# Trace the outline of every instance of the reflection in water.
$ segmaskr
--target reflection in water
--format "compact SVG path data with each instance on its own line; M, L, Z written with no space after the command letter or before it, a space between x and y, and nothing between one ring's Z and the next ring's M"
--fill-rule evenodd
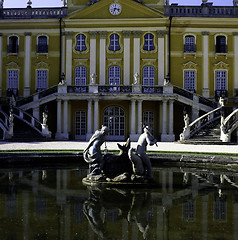
M1 239L12 240L54 240L84 240L105 239L112 240L157 239L162 240L175 239L188 240L215 239L224 240L237 239L238 233L238 174L231 171L171 168L159 168L154 171L154 177L159 186L155 189L127 189L86 187L82 185L82 179L87 173L87 169L68 170L70 169L17 171L12 170L0 172L0 233Z

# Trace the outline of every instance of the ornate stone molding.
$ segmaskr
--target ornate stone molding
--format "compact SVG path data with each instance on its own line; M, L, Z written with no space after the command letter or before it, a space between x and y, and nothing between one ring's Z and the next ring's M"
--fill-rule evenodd
M129 38L131 33L131 31L122 31L123 35L125 38Z
M165 35L168 34L168 31L164 30L159 30L155 33L157 33L157 37L160 38L164 38Z
M197 69L198 64L195 63L191 61L188 62L184 64L183 63L183 68L186 69Z
M9 62L11 63L7 63L6 66L8 69L18 69L21 67L17 64L19 63L13 62Z
M35 67L38 69L48 69L50 65L48 63L41 61L37 63L36 62Z
M222 61L219 62L214 64L214 69L216 70L220 70L218 69L222 70L224 69L228 70L229 68L229 64L226 63Z
M210 32L206 31L203 31L202 34L203 36L207 36L210 35Z

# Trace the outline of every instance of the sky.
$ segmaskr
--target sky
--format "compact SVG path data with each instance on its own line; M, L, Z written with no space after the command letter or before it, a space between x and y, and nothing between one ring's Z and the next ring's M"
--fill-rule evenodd
M31 0L33 4L30 6L35 7L61 7L62 5L62 0ZM4 0L4 8L23 8L27 6L27 4L28 0ZM170 4L173 3L177 3L180 5L201 5L202 1L203 0L170 0ZM208 2L213 2L213 5L216 6L232 6L233 4L233 0L208 0Z

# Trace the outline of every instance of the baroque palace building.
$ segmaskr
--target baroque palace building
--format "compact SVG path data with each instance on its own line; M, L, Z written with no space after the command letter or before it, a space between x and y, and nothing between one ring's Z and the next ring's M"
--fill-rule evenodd
M15 9L5 9L1 0L0 19L0 93L2 106L7 104L13 94L18 107L42 122L42 114L47 106L48 112L47 123L54 139L65 139L88 140L97 129L104 125L110 126L109 140L123 141L129 137L135 142L141 133L143 123L149 123L153 130L153 135L161 141L173 141L179 138L184 126L183 116L186 109L192 121L215 108L219 97L223 96L231 106L236 107L238 82L238 6L216 7L204 1L200 6L181 6L160 0L90 0L67 0L62 8L32 8L29 0L27 8Z

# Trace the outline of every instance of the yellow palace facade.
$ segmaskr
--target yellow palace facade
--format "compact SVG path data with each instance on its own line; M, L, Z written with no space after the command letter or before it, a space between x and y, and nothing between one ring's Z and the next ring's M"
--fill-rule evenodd
M163 0L147 0L143 1L125 0L104 0L96 1L68 0L62 8L31 8L29 1L27 8L15 9L0 8L0 91L2 105L7 104L11 95L15 96L17 106L41 121L43 109L48 108L47 123L54 139L65 139L88 140L94 131L106 124L110 129L110 140L124 141L128 137L135 142L141 133L143 123L149 123L152 127L154 136L161 141L175 141L184 128L183 116L185 108L192 120L215 108L219 97L223 96L229 105L236 106L238 83L238 11L237 7L215 7L210 3L204 3L200 6L189 7L175 5Z

